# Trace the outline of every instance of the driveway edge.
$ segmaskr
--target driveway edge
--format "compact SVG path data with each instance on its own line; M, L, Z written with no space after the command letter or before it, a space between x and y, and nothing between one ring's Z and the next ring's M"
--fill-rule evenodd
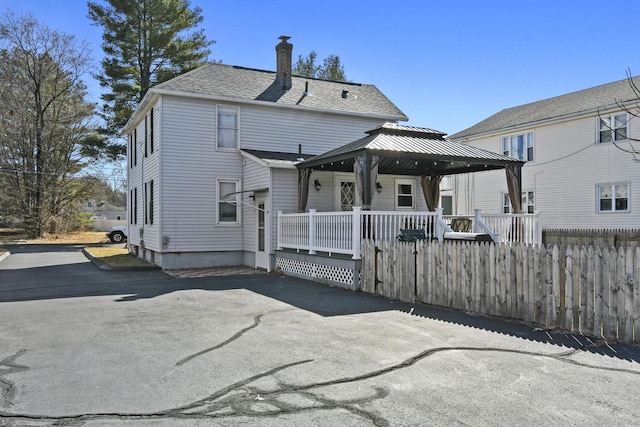
M162 270L159 266L154 265L144 266L115 266L107 263L93 256L84 248L83 248L82 252L95 266L102 270L107 271L143 271Z
M10 255L12 254L8 251L5 252L1 254L0 255L0 262L2 261Z

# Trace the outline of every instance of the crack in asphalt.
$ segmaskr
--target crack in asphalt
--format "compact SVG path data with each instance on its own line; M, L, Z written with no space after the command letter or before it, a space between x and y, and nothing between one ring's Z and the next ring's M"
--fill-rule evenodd
M532 351L487 347L462 347L439 347L425 350L392 366L355 376L308 384L294 384L283 382L276 374L286 369L312 362L312 359L288 363L241 380L223 388L200 400L164 411L149 413L92 413L64 416L55 416L20 414L13 414L0 411L0 419L43 421L54 422L57 426L82 421L108 419L134 420L171 418L176 419L210 419L245 416L250 417L276 417L287 414L296 414L313 411L342 409L371 422L376 427L387 427L390 423L374 411L368 410L363 406L384 398L390 393L383 387L373 386L373 393L367 396L344 400L328 398L312 390L320 388L367 380L409 367L424 359L439 353L455 351L484 352L494 352L550 358L563 363L568 363L592 369L640 375L640 371L628 369L597 366L569 359L581 350L576 349L552 354ZM257 387L250 387L251 383L269 376L275 377L279 388L275 390L263 390ZM11 367L11 371L0 371L4 374L29 368L13 363L14 359L26 351L22 350L6 358L0 363ZM297 402L292 404L291 399Z
M256 327L260 324L263 314L259 314L254 317L253 324L237 332L233 336L226 340L214 346L201 351L187 357L177 362L175 366L181 366L193 359L212 351L216 350L240 338L243 334L252 329Z
M7 357L0 361L0 406L4 407L8 407L12 405L12 402L17 392L15 387L15 383L3 377L6 375L23 371L30 369L29 367L15 363L15 360L27 351L26 349L22 349L14 354Z

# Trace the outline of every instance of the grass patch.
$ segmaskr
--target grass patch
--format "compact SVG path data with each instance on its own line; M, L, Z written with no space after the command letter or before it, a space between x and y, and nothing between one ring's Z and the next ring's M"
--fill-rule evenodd
M17 243L40 244L50 244L54 243L65 244L90 244L105 243L109 241L105 232L89 231L80 231L68 233L56 234L45 234L42 238L36 239L27 239L27 235L23 229L4 228L0 228L0 244L13 244Z
M131 267L150 266L153 265L129 253L127 248L119 247L89 247L84 249L93 257L111 266L124 267Z

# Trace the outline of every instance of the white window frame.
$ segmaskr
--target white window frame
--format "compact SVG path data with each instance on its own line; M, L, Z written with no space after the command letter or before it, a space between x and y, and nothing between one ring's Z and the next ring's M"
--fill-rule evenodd
M531 190L529 191L526 190L521 192L521 204L523 212L522 213L528 214L532 214L536 212L535 205L535 192ZM512 214L513 212L508 192L502 192L502 213L507 214Z
M416 210L416 181L409 179L394 179L394 206L395 210ZM411 195L411 206L400 206L399 201L399 197L406 197ZM409 194L404 193L400 194L399 187L401 185L410 185L411 193Z
M596 120L596 139L598 144L608 144L608 143L625 141L629 139L629 119L627 113L618 113L605 116L599 116ZM607 137L603 142L603 135L607 135ZM622 128L625 132L621 132Z
M240 125L240 110L238 107L226 105L216 105L216 149L222 151L238 151L239 149L240 133L239 129ZM220 114L221 110L231 110L235 111L236 116L236 120L235 127L221 126L220 121ZM235 147L224 147L219 145L220 137L220 131L229 130L235 131Z
M501 138L502 144L502 152L504 155L528 162L533 162L535 158L535 140L533 131L529 131L516 134L506 135ZM518 138L522 137L522 147L521 152L513 149L518 147Z
M222 226L237 226L241 224L241 195L240 193L241 189L240 180L234 179L217 179L216 182L216 224ZM222 203L229 205L235 205L236 213L236 221L221 221L220 214L221 216L221 211L220 207ZM222 194L221 188L222 184L235 184L235 189L233 197L229 197L224 200L221 199L227 194Z
M608 183L596 184L596 212L601 213L614 213L631 212L631 205L631 187L630 182L616 182L612 183ZM626 186L627 190L626 199L626 209L616 209L616 188L621 186ZM611 209L601 209L601 192L602 188L607 186L611 188Z

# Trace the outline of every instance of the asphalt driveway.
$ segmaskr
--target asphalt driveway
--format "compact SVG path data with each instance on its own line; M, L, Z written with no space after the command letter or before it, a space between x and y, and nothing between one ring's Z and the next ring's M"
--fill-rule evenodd
M25 245L8 247L13 254L0 262L0 425L177 426L244 425L279 426L568 425L636 425L640 415L640 348L602 343L590 339L432 307L400 303L301 280L267 274L209 275L187 278L156 271L100 271L83 256L80 245Z

